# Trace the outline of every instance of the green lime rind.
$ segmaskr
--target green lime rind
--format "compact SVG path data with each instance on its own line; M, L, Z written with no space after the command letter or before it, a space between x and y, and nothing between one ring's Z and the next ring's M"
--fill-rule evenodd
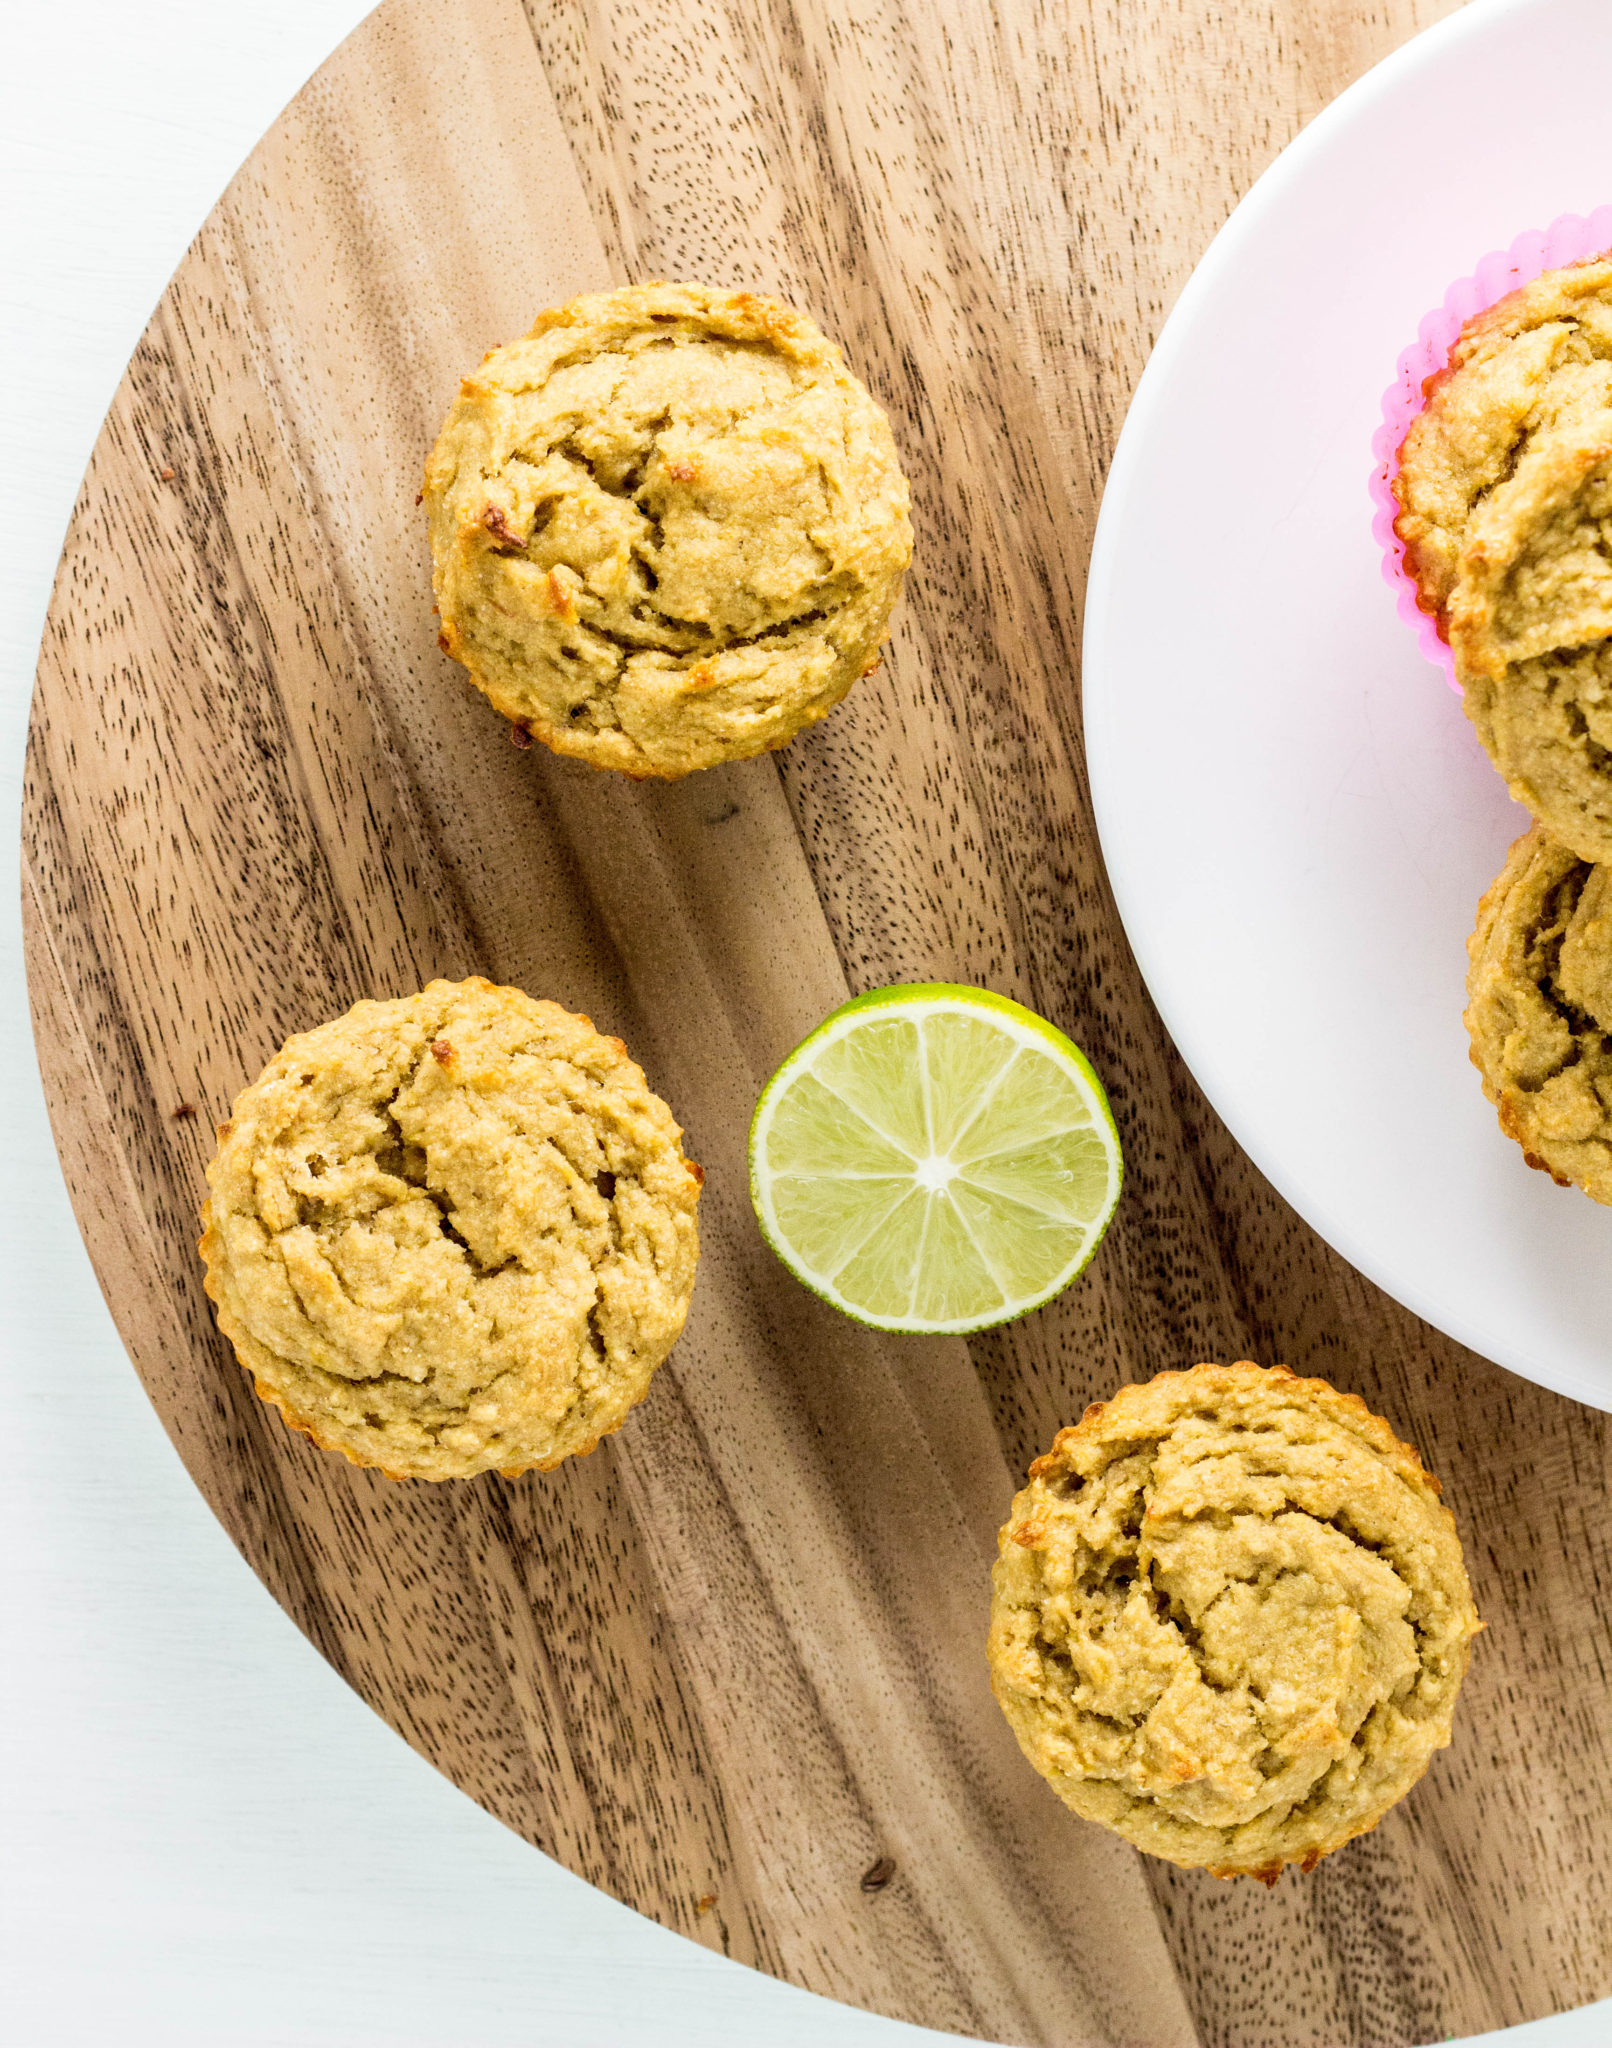
M767 1244L802 1284L854 1320L885 1331L962 1334L1018 1320L1064 1291L1094 1255L1118 1202L1123 1170L1118 1135L1103 1086L1081 1050L1046 1019L994 991L926 982L874 990L841 1006L797 1046L763 1089L749 1131L750 1195Z

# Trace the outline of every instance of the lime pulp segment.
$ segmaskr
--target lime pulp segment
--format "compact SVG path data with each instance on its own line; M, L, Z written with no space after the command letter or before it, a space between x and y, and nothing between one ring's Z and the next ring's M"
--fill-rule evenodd
M925 986L876 992L838 1010L790 1056L761 1097L751 1135L752 1195L767 1240L797 1277L844 1311L879 1328L932 1332L977 1329L1021 1315L1058 1293L1090 1259L1113 1211L1120 1185L1120 1149L1105 1095L1083 1054L1043 1019L984 990Z

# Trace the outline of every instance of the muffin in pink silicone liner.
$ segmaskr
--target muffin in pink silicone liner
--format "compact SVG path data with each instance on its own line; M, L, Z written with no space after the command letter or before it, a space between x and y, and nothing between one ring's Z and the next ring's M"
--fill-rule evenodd
M1446 670L1496 767L1551 834L1587 860L1612 857L1612 206L1586 217L1570 216L1489 256L1425 320L1384 401L1372 486L1386 571L1426 654Z

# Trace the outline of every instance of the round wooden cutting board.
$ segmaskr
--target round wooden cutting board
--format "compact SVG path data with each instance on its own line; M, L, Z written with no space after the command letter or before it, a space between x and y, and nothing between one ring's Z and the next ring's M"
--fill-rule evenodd
M940 2028L1020 2043L1390 2048L1505 2025L1612 1991L1607 1422L1464 1354L1366 1285L1293 1216L1239 1155L1170 1049L1123 942L1094 840L1078 735L1079 591L1102 470L1162 310L1238 194L1305 117L1444 0L1242 0L1149 7L1011 0L526 0L389 0L303 92L232 185L160 303L106 422L65 548L34 705L24 828L32 1003L56 1135L84 1236L132 1358L197 1484L286 1611L382 1716L485 1807L587 1878L694 1939L816 1990ZM546 1477L398 1486L315 1451L260 1406L212 1325L193 1248L213 1123L284 1038L370 996L476 970L560 1000L628 1040L708 1169L701 1278L690 1327L647 1403L599 1454ZM982 1651L993 1535L1028 1460L1092 1399L1162 1368L1242 1355L1321 1371L1386 1414L1445 1480L1487 1617L1452 1748L1377 1832L1269 1892L1151 1863L1067 1814L1021 1760L990 1697ZM436 647L417 488L423 457L463 370L579 288L660 275L777 290L820 318L890 412L913 485L918 555L888 661L827 723L774 759L649 787L522 750ZM877 1338L796 1288L760 1242L747 1203L743 1141L756 1090L790 1045L852 988L930 977L990 984L1046 1012L1086 1047L1111 1089L1129 1164L1120 1217L1090 1274L1046 1312L970 1344Z

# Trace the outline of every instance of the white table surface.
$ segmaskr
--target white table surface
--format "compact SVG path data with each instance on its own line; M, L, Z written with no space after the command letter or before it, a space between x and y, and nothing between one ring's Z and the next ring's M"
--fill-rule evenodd
M10 1430L1 1498L0 2044L14 2048L456 2048L471 2044L670 2048L889 2048L953 2040L815 1999L714 1957L607 1900L510 1834L411 1753L306 1644L237 1554L186 1477L127 1362L81 1246L57 1167L32 1054L16 905L21 763L32 672L62 533L102 416L157 296L228 178L297 87L366 11L366 0L6 0L6 116L0 130L0 1006L0 1146L16 1193L1 1251L0 1397ZM1505 2035L1508 2048L1578 2048L1612 2039L1612 2004Z

